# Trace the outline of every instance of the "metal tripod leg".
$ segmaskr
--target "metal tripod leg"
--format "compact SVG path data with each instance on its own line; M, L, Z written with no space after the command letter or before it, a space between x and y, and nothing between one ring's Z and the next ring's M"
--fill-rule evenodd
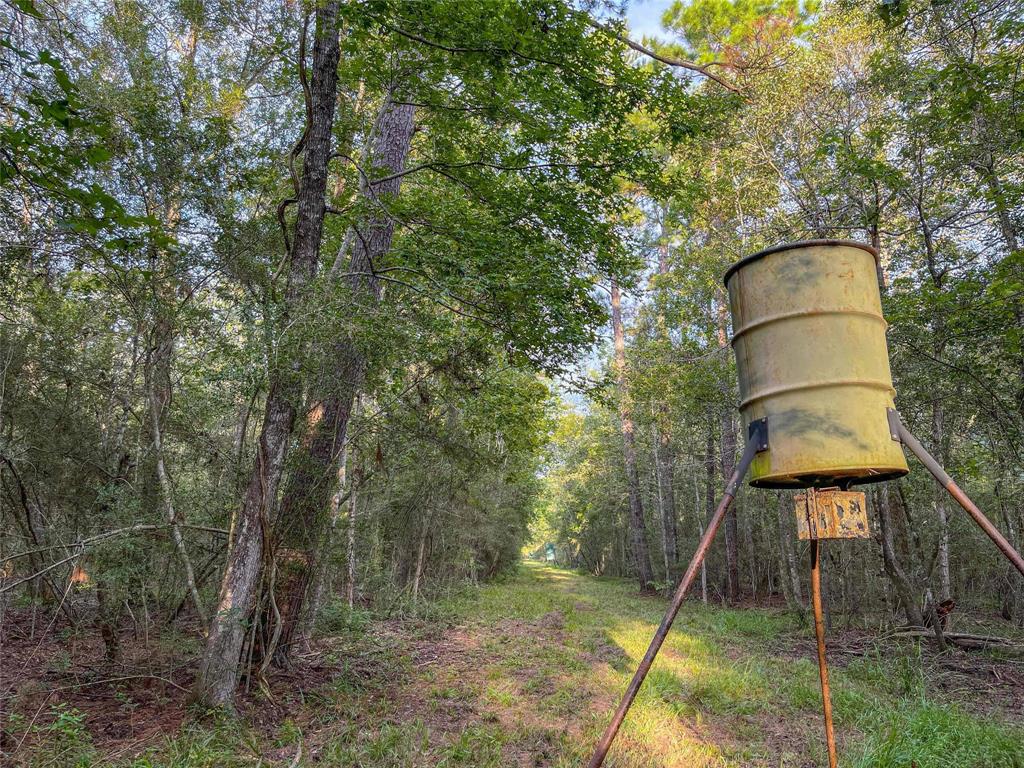
M1024 575L1024 558L1010 543L952 479L935 459L907 429L895 411L889 411L891 430L894 438L903 443L921 462L989 537L1009 561Z
M837 768L837 761L829 681L826 657L825 636L820 583L820 542L813 538L810 542L811 587L820 681L822 693L825 730L830 768Z
M757 452L767 449L767 426L765 420L751 423L751 433L742 455L727 485L723 496L711 519L692 559L678 586L666 613L632 679L612 719L601 738L593 756L587 768L600 768L619 730L667 635L689 589L713 541L719 527L734 499L738 488Z

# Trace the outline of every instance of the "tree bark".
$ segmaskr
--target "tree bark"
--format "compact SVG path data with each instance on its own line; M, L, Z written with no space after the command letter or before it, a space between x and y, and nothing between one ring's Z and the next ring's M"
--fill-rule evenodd
M727 512L724 521L724 529L726 560L726 596L731 604L739 600L740 580L738 550L738 532L736 503ZM736 437L734 417L731 410L722 411L720 419L721 443L721 466L723 485L728 481L735 467ZM719 347L725 350L728 346L728 319L724 293L720 289L717 298L717 334ZM728 396L728 386L724 381L720 383L724 400Z
M1011 209L1007 202L1005 191L1002 183L993 167L993 159L989 153L984 162L974 163L974 169L988 189L992 201L994 205L999 228L1009 253L1014 253L1020 249L1018 229L1010 215Z
M740 508L743 513L742 518L743 522L742 531L745 547L745 555L748 561L749 572L750 592L752 599L757 600L758 581L758 569L759 559L757 555L753 534L754 523L751 511L747 509L745 502ZM741 517L738 511L737 518Z
M173 486L165 465L160 414L161 410L155 387L151 379L149 390L149 406L157 475L166 515L171 528L171 532L176 551L181 562L186 584L186 588L199 618L205 626L209 620L198 591L194 570L182 534L173 498Z
M901 566L896 555L893 540L893 529L889 483L883 483L879 490L878 517L880 528L880 542L883 554L883 565L903 610L909 625L919 627L924 626L923 616L915 596L915 591L908 576Z
M613 278L611 288L611 303L616 377L619 394L619 412L623 443L623 452L629 501L629 514L632 551L636 563L640 588L642 592L652 591L654 578L647 537L636 459L634 427L626 373L625 345L621 311L621 293L617 282Z
M1024 626L1024 587L1014 566L1006 562L1003 576L1004 586L1002 590L1001 615L1007 621L1016 620L1017 626ZM1016 549L1020 547L1020 539L1014 518L1004 501L1000 482L996 482L995 494L1004 524L1007 538Z
M295 573L283 606L279 639L272 651L274 663L282 667L288 663L292 636L304 609L310 578L320 554L318 545L327 521L332 471L345 444L348 426L356 399L364 384L367 362L364 352L355 341L347 337L337 340L330 352L329 369L319 382L307 419L308 431L303 441L295 468L288 480L275 530L276 543L287 553L299 552L302 556L293 559ZM372 309L381 299L382 287L377 275L390 250L396 221L381 207L400 193L401 175L410 151L415 127L415 107L399 102L394 84L380 110L371 139L367 173L370 177L361 183L360 194L369 212L355 227L354 237L345 239L353 245L345 278L353 301Z
M668 407L664 402L658 406L655 422L655 462L657 470L659 509L662 525L666 564L666 578L669 582L674 580L678 566L678 541L674 479L674 450L672 439L671 419ZM662 240L658 258L658 274L662 277L667 276L669 271L669 253L667 235L663 211L662 232ZM667 344L669 339L664 316L660 314L657 319L659 337Z
M726 562L726 592L728 601L733 604L739 600L740 580L738 550L738 523L734 504L724 518L724 527ZM724 484L732 474L735 467L735 453L736 449L735 426L732 414L726 411L721 418L721 471Z
M949 534L946 490L936 485L934 489L935 507L939 522L939 539L937 557L939 580L940 600L950 599ZM925 215L922 190L917 201L917 209L928 268L935 289L941 292L946 271L938 265L938 254L932 230ZM932 401L932 451L943 466L947 457L944 448L944 410L940 393ZM934 345L934 353L939 360L943 357L946 345L945 332L945 319L939 313L930 321Z
M243 497L217 604L192 694L197 702L207 706L231 708L239 672L246 625L253 607L264 561L265 532L276 499L301 390L297 364L284 364L273 367L255 463ZM339 0L328 0L316 7L314 41L307 126L302 141L304 160L296 204L295 238L290 251L284 311L287 317L299 310L317 269L324 215L328 160L330 156L340 50L338 27ZM284 358L297 361L296 349Z
M950 538L947 502L948 496L947 490L935 482L934 489L936 511L939 523L939 539L936 558L939 578L939 603L951 599L951 585L949 556L950 548ZM932 450L941 465L945 465L947 456L944 438L944 421L945 413L943 403L938 398L932 401Z
M414 606L418 600L421 581L424 569L424 557L426 545L429 533L432 515L424 515L423 522L419 538L415 568L412 583L412 598ZM487 577L490 578L493 574L493 565L488 571Z
M708 417L704 460L705 468L704 519L709 521L714 514L716 498L715 493L716 465L713 422L710 413ZM706 557L702 565L702 600L705 605L708 603L707 586ZM700 535L702 540L704 533L704 524L700 523Z
M656 490L659 512L663 509L664 501L660 482L658 462L658 436L655 434L653 453L653 465L652 467L654 486ZM661 529L662 539L661 537L664 572L666 582L671 581L672 568L670 563L668 539L664 516L661 514Z
M253 393L244 403L240 412L233 443L233 461L232 466L234 486L239 494L244 490L243 463L245 456L246 440L250 419L257 400L257 393Z
M679 563L674 479L674 451L672 443L667 411L663 406L660 410L656 438L655 460L657 468L658 494L666 558L669 570L668 579L672 581Z
M784 596L788 607L792 610L803 612L805 608L803 602L801 581L796 557L792 539L793 534L791 525L786 522L791 513L786 507L783 494L780 490L776 495L777 503L777 514L779 545L779 567Z
M330 500L330 520L322 542L318 546L318 550L321 554L313 565L312 583L309 600L301 617L298 631L300 640L308 646L315 627L316 618L322 606L329 576L327 554L332 550L342 506L346 502L347 458L349 451L347 447L342 450L338 464L336 489Z
M354 608L356 585L356 532L357 510L357 491L356 476L352 482L348 504L347 552L346 563L347 572L346 589L347 604L350 611Z

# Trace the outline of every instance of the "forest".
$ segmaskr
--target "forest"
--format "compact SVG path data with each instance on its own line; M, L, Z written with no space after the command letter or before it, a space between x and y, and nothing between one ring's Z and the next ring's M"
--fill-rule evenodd
M745 256L789 241L851 240L876 252L895 402L905 424L1017 550L1024 547L1024 2L1005 0L2 0L0 89L0 766L579 766L587 763L709 523L746 443L725 271ZM821 590L841 767L1024 767L1024 579L938 482L908 453L909 475L866 486L867 537L821 547ZM819 545L798 538L794 490L741 488L605 766L826 766L808 559ZM820 366L846 368L842 353Z

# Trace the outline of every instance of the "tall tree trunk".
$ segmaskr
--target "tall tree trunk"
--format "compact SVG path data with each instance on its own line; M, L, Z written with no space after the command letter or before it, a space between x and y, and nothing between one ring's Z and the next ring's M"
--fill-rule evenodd
M935 507L939 523L939 538L937 561L939 581L940 601L950 599L949 538L947 499L946 490L936 485L934 489ZM942 292L946 269L941 267L938 262L939 255L931 226L925 213L923 189L919 194L916 205L928 269L936 291ZM932 401L932 450L939 463L944 465L947 457L944 448L944 410L942 402L942 393L938 393ZM940 314L936 314L931 321L934 353L937 359L942 360L946 346L946 319Z
M163 436L166 416L171 404L173 390L172 376L176 328L173 309L177 301L175 286L177 279L173 276L176 270L175 259L169 253L154 250L150 260L155 275L163 261L164 277L155 283L153 293L153 311L155 315L144 367L146 407L150 415L149 427L153 453L151 467L156 480L155 487L149 493L155 503L162 503L164 514L171 528L172 539L181 564L187 593L202 625L209 621L197 588L194 569L181 532L179 517L174 505L173 488L167 466ZM164 221L166 227L173 232L180 218L176 204L169 204L165 210Z
M301 617L298 631L300 640L308 646L313 634L316 618L322 606L329 579L327 554L332 551L342 507L346 502L347 458L349 452L346 446L342 451L338 465L336 489L330 500L330 519L323 539L318 546L319 556L313 566L312 581L309 600Z
M1001 615L1006 621L1015 620L1018 626L1024 626L1024 588L1018 573L1012 564L1007 562L1004 567L1001 607ZM998 504L1004 524L1007 538L1013 547L1020 549L1020 538L1018 534L1018 527L1015 523L1013 514L1004 501L1000 482L996 482L995 492Z
M715 447L713 422L709 413L708 417L704 460L705 466L704 520L710 521L714 513L716 503L715 486L717 462L715 458ZM707 592L707 582L706 565L702 561L702 598L704 605L708 603ZM704 533L704 525L700 523L700 535L702 540Z
M667 577L670 581L674 578L678 563L678 544L675 495L674 490L674 451L671 438L671 431L666 407L660 406L659 417L657 421L655 459L657 469L658 495L668 573Z
M356 532L357 510L357 494L358 486L356 480L361 477L361 472L352 481L348 505L347 548L346 566L347 570L346 589L347 604L350 611L354 608L357 569L356 564Z
M205 625L208 621L207 615L197 588L194 569L183 538L173 498L173 487L165 463L161 424L161 408L155 386L151 377L148 389L153 445L155 456L156 470L164 506L176 551L181 562L187 590L200 621Z
M740 582L738 547L738 523L734 504L725 517L724 524L726 563L726 592L729 603L735 603L739 600ZM735 469L736 434L734 420L731 412L725 412L721 418L721 471L724 485Z
M802 585L800 572L796 550L796 546L793 540L793 533L787 534L787 562L788 576L792 586L794 596L801 611L806 610L806 605L803 601ZM788 531L792 531L792 526L787 526Z
M672 568L669 556L669 550L668 533L666 529L665 520L662 514L661 519L662 548L664 571L666 583L672 580ZM655 438L653 454L653 465L652 470L653 474L654 484L657 494L659 512L663 509L664 501L659 477L657 435L655 433Z
M252 412L255 407L258 394L254 392L243 405L240 412L233 441L233 460L232 464L233 476L233 485L239 494L244 490L243 463L245 459L246 437Z
M364 384L367 362L364 351L348 336L336 340L329 355L328 369L317 385L307 419L307 432L285 490L275 531L276 542L290 558L292 573L281 613L279 637L272 651L274 663L282 666L288 663L292 637L303 611L310 580L319 555L318 546L328 519L332 471L345 444L348 426L356 399ZM381 207L397 196L415 128L415 107L400 102L393 85L382 106L371 139L367 173L370 177L361 184L360 194L369 212L355 227L355 236L347 239L352 245L352 254L344 277L354 302L369 310L381 300L381 283L377 276L390 250L396 221Z
M758 567L759 559L757 556L753 534L754 522L752 513L747 507L745 503L741 506L743 523L743 537L745 545L746 555L749 564L750 586L750 592L752 599L757 600L758 576Z
M432 515L428 514L423 516L423 522L418 542L417 554L412 584L412 595L414 606L418 600L421 581L424 569L424 556L432 519ZM487 577L490 578L493 574L493 564L488 570Z
M636 461L634 426L629 396L626 372L625 346L621 310L621 295L617 281L612 280L611 291L611 301L616 377L619 394L619 411L623 442L623 452L629 500L629 514L632 551L636 564L641 592L651 591L654 579L650 556Z
M790 510L785 507L783 494L780 490L776 495L777 505L777 511L780 579L787 605L792 610L803 612L804 608L799 570L792 540L792 526L786 522L791 516Z
M880 529L880 542L882 549L884 567L903 610L909 625L920 627L924 625L923 618L912 583L897 558L893 541L893 527L889 483L882 483L879 489L877 506Z
M950 540L947 502L949 493L939 483L934 483L935 506L939 523L939 539L936 559L937 561L940 602L951 599L951 585L949 556ZM932 401L932 449L940 464L945 465L947 457L944 438L944 419L945 413L943 403L937 398Z
M902 522L905 526L905 537L909 545L909 557L912 564L911 584L917 585L924 598L924 620L933 630L938 650L944 651L946 647L942 626L937 613L934 591L934 572L926 570L928 559L922 545L918 531L911 517L910 507L905 492L903 484L896 482L895 487Z
M348 530L346 531L345 566L347 577L345 581L345 597L350 611L355 605L355 523L356 501L355 497L364 476L360 466L352 476L351 486L348 493Z
M655 462L657 469L659 509L662 525L666 562L667 581L673 581L678 564L678 544L674 476L674 452L671 419L667 404L663 402L658 407L655 422ZM659 249L658 264L658 274L663 278L669 274L669 249L663 211L662 226L662 242ZM670 342L664 316L660 313L657 319L659 336L666 345ZM665 290L659 286L659 291Z
M264 560L265 532L276 498L301 391L297 350L284 350L286 362L271 369L270 382L255 464L243 497L215 612L193 691L194 698L205 706L231 707L238 677L246 625L253 607ZM306 131L300 141L304 159L296 204L295 238L289 253L288 281L283 309L287 317L296 314L307 294L307 287L317 271L325 207L325 196L337 87L337 72L339 60L338 0L327 0L315 10L314 41ZM305 67L304 43L299 67Z
M988 189L990 198L994 204L997 222L1008 251L1012 254L1020 249L1020 239L1018 235L1018 228L1015 224L1010 214L1012 209L1008 203L1003 185L993 167L993 160L990 154L982 161L974 164L974 169Z
M724 528L726 559L727 600L731 603L738 601L740 588L738 545L737 505L733 504L724 518ZM735 466L736 440L735 421L731 410L725 410L720 417L721 444L721 467L724 486L731 476ZM719 347L725 350L728 346L728 321L726 303L724 292L720 290L717 297L717 335ZM721 384L723 396L728 395L728 385L724 380Z

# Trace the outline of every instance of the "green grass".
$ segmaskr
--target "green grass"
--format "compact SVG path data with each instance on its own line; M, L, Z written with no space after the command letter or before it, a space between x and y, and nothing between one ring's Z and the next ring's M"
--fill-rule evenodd
M900 768L913 765L917 768L945 768L949 766L971 766L977 768L1024 768L1024 733L975 719L954 706L942 706L926 700L911 704L902 704L884 714L873 723L872 733L861 746L851 765L861 768Z
M797 766L824 762L820 717L821 697L815 660L779 654L772 650L811 637L810 629L782 611L732 610L688 604L683 608L613 750L619 765ZM550 647L504 639L487 647L495 662L514 670L530 667L537 675L557 672L571 679L566 687L612 692L603 711L580 713L584 736L569 747L567 764L584 757L647 646L664 609L664 600L637 597L632 581L593 578L527 563L516 578L461 596L446 606L454 622L485 628L511 619L538 622L555 610L562 614L565 640ZM1016 768L1024 765L1024 733L1019 712L1015 724L996 715L980 717L936 692L927 692L925 663L916 645L905 645L857 659L844 668L832 663L832 690L843 765L860 768L955 766ZM620 650L595 663L593 657L609 647Z
M330 682L304 694L305 704L267 734L232 721L188 725L175 737L120 765L135 768L256 765L271 752L264 764L289 764L298 743L305 749L299 765L372 768L533 765L564 768L583 765L663 614L664 599L637 596L633 582L589 577L528 563L512 576L432 605L428 615L383 629L365 616L331 616L329 660L337 671ZM613 748L608 768L787 766L825 765L817 667L809 651L812 630L784 612L764 610L730 610L690 603L685 605ZM831 671L841 765L845 768L1024 768L1024 712L981 711L978 700L957 700L930 686L934 671L928 652L911 643L896 645L889 642L860 657L834 658ZM42 734L40 755L60 755L64 764L75 765L69 750L91 751L80 720L66 716L57 731Z

